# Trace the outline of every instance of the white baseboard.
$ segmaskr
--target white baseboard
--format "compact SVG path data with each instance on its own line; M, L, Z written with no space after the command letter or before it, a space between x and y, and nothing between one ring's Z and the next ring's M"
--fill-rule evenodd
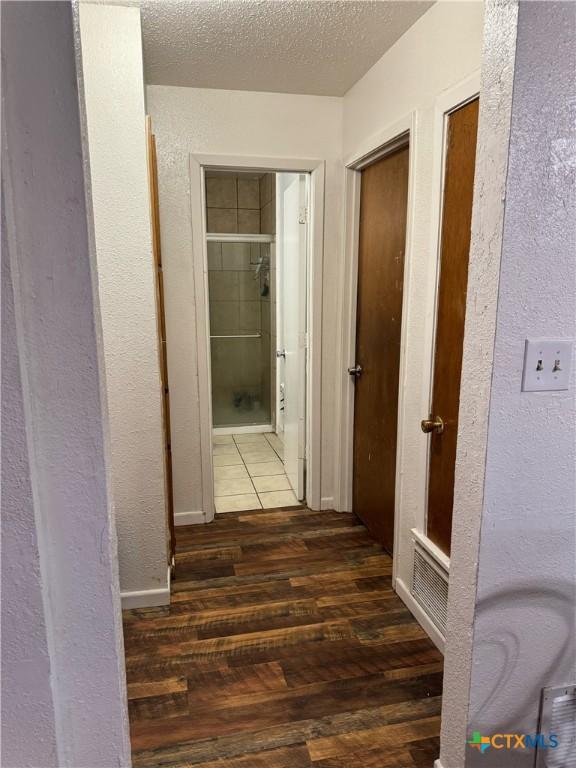
M444 653L445 638L423 609L414 598L407 587L401 579L397 577L395 585L395 589L397 593L402 600L439 650Z
M320 506L321 510L333 510L335 509L334 502L334 498L332 497L322 497L321 499Z
M176 512L174 515L174 520L175 526L202 524L208 522L205 513L200 510L198 511L194 511Z
M151 607L158 607L170 604L170 566L167 569L167 583L166 587L147 590L135 591L121 591L121 606L123 610L128 609Z

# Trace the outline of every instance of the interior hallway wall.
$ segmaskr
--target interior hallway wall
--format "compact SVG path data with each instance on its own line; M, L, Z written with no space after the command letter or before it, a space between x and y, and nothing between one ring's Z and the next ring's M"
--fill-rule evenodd
M463 375L467 396L461 411L455 493L458 501L454 540L457 545L449 601L449 639L446 656L439 768L484 765L493 768L534 766L534 751L488 749L483 755L465 746L473 731L484 733L536 733L541 688L576 681L576 516L576 372L573 367L568 391L521 392L525 338L576 338L576 197L573 180L576 158L575 123L576 9L572 3L490 1L487 5L482 79L486 106L480 115L478 169L473 216L473 237ZM550 764L565 765L574 745L566 744L567 752L549 751Z
M2 767L7 768L69 767L80 768L120 768L131 765L115 529L109 492L107 466L108 450L97 294L89 242L89 207L85 193L72 9L69 2L25 2L1 3L2 43L2 645Z
M191 250L192 234L189 182L189 153L325 159L326 163L324 241L323 371L322 412L323 425L321 495L332 505L334 425L334 381L336 374L334 351L338 335L335 297L337 293L338 267L341 254L342 206L341 132L342 102L340 98L155 86L147 86L147 101L157 138L158 152L160 209L165 277L168 360L171 394L172 442L176 512L201 511L202 501L193 267Z
M476 599L468 732L536 733L541 687L576 682L576 368L573 361L569 390L531 393L521 391L525 338L576 338L576 191L574 186L576 102L576 6L562 2L519 2L503 240L499 286ZM503 758L490 749L483 755L471 749L465 765L504 766ZM533 752L507 754L505 766L533 766Z
M103 334L112 454L111 461L112 485L118 532L121 589L127 601L136 599L145 604L168 602L165 493L161 399L154 265L152 251L140 18L140 9L80 3L79 11L91 181L92 185L96 254Z
M431 342L430 328L434 312L434 287L438 254L431 235L439 213L434 208L434 160L441 147L435 139L434 123L436 99L442 94L480 69L483 22L483 2L445 2L441 0L423 15L344 97L343 150L344 159L355 157L371 145L371 139L410 113L416 110L416 153L414 166L409 171L415 175L414 198L411 213L413 220L412 261L405 279L406 355L406 383L402 383L404 398L404 443L399 446L401 510L401 536L396 556L399 569L398 578L410 590L412 563L411 528L425 529L427 458L427 438L420 430L420 420L428 415ZM353 386L344 372L348 361L342 361L339 384L345 388ZM343 292L346 288L343 276L339 286Z
M1 232L2 238L1 310L2 314L2 361L1 365L2 457L1 576L3 591L1 608L3 709L1 748L1 764L7 768L43 765L47 768L57 767L56 726L50 679L51 667L43 599L43 588L26 433L24 397L20 372L10 255L8 250L5 208L6 197L3 183Z

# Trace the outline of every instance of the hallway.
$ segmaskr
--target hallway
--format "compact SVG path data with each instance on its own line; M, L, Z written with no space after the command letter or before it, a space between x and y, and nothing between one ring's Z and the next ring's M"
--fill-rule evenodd
M171 607L124 611L124 623L133 759L134 766L197 766L201 768L333 768L372 767L417 768L431 765L438 752L443 658L391 588L391 561L354 516L327 511L316 513L301 507L228 513L207 526L190 526L177 528L177 578L172 584Z

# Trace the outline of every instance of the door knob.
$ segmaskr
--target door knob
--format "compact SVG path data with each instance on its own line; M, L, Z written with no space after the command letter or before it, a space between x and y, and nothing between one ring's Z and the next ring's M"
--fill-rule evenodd
M437 416L434 418L431 416L430 418L421 421L421 428L424 433L433 433L439 434L443 433L444 429L444 423L441 417Z
M348 368L348 372L350 376L357 378L361 376L363 370L361 366L357 364L357 365Z
M276 357L279 358L286 358L286 351L284 350L280 350L282 351L277 350L276 353Z

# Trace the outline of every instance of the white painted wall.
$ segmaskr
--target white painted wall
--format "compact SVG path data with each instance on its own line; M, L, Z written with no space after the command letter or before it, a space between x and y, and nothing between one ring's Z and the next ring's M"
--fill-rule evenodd
M401 415L404 425L404 442L399 447L399 468L401 505L400 518L401 531L397 557L398 579L410 589L413 547L409 531L414 527L424 531L427 466L427 438L420 430L420 420L427 415L429 404L432 331L437 253L431 234L438 219L438 182L434 173L434 163L441 150L441 137L435 135L435 102L441 94L477 72L480 65L483 18L483 4L478 2L448 2L440 1L426 12L344 97L343 155L346 161L374 148L375 137L410 113L416 111L416 129L413 137L414 161L411 171L414 175L414 194L412 211L412 246L406 274L404 299L406 328L404 406ZM344 378L343 387L353 386ZM344 370L346 360L339 367Z
M486 9L482 62L481 90L484 95L480 108L466 316L455 484L447 632L445 654L441 744L442 764L447 768L461 768L465 761L474 620L481 518L484 499L484 486L499 281L503 231L516 43L517 2L501 3L491 0Z
M573 368L568 392L521 393L525 337L576 337L576 197L573 180L576 151L574 136L575 103L566 96L574 92L576 13L569 3L499 3L493 0L487 5L483 76L487 108L481 111L479 169L475 197L469 307L475 307L473 321L467 322L463 373L468 395L461 417L456 479L457 512L454 540L458 554L453 563L455 580L451 583L440 764L445 768L468 766L533 766L533 752L504 753L491 749L481 756L465 747L465 739L474 729L484 733L533 733L537 730L540 688L576 680L576 591L576 376Z
M6 768L36 768L42 765L99 768L130 766L130 754L115 529L107 482L106 410L100 373L102 361L97 301L89 245L71 3L61 2L2 3L2 201L6 211L2 218L3 380L2 399L2 765Z
M2 299L2 379L1 383L2 433L2 473L1 560L3 592L1 605L2 639L2 678L4 702L2 722L1 763L7 768L43 765L49 768L57 766L56 726L50 679L51 668L44 608L40 561L26 433L23 392L19 364L13 289L5 212L6 195L3 178L2 193L2 272L1 277Z
M525 337L576 338L576 191L573 183L576 158L574 76L576 69L576 14L572 3L520 3L519 8L503 240L499 288L475 616L468 730L533 733L537 730L540 688L576 681L576 370L573 365L569 391L528 393L520 392ZM465 765L501 765L490 751L483 756L470 755ZM512 766L532 766L532 756L516 754L507 763Z
M140 16L139 8L83 4L79 8L86 116L93 201L96 251L104 346L112 455L112 484L118 531L121 588L127 606L137 599L145 604L168 602L165 499L161 397L147 166ZM135 597L134 592L151 593Z
M190 210L188 153L324 159L326 163L324 264L322 434L322 463L321 494L331 506L334 464L333 460L335 399L333 382L336 375L334 352L337 344L336 302L339 260L341 255L342 199L341 136L342 100L338 98L155 86L148 86L147 91L148 108L157 138L159 162L159 187L165 283L169 375L171 392L171 412L175 507L177 513L201 510L202 499L199 432L199 418L193 270L191 249L192 229Z

